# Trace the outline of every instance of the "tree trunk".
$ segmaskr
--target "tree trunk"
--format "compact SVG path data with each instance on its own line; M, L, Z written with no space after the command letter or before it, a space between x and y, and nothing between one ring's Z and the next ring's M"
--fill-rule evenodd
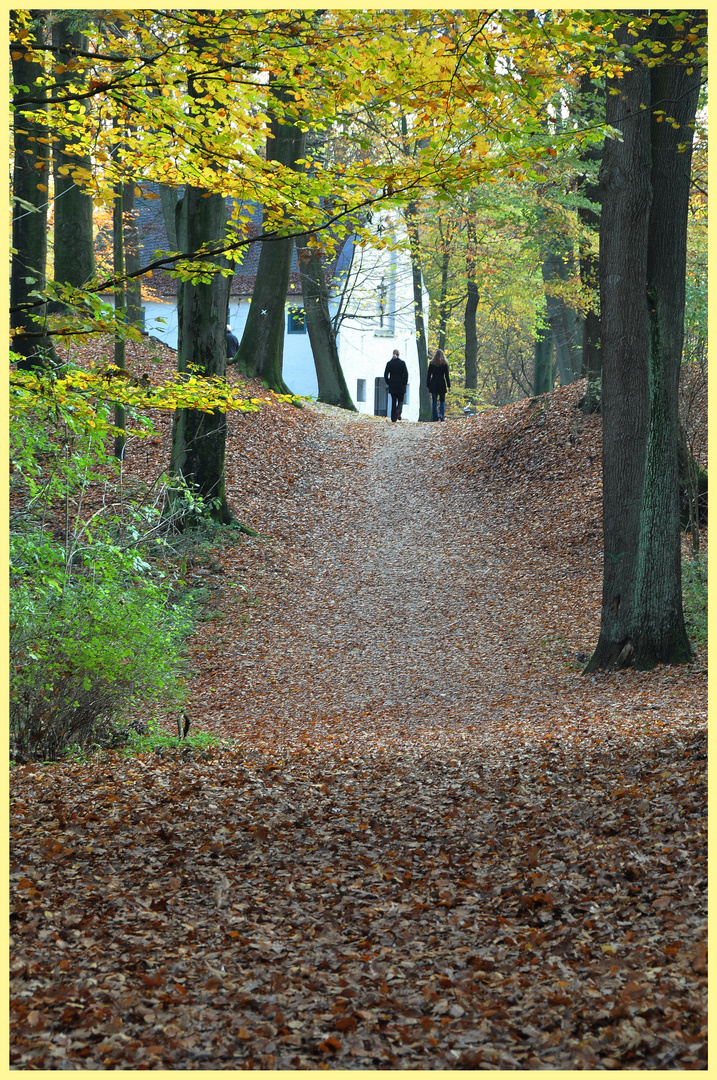
M478 379L477 366L478 346L476 317L480 299L476 274L477 263L475 226L469 221L468 228L468 241L466 249L466 278L467 296L464 317L465 344L464 348L465 364L465 389L477 389Z
M49 192L49 143L43 105L29 105L15 112L13 128L14 152L13 173L12 236L13 255L11 267L10 306L35 305L34 291L44 292L46 287L47 231L47 212ZM43 304L11 314L12 349L23 358L18 364L19 368L29 370L59 363L51 339L46 332L44 322L47 306ZM35 97L45 96L39 81L43 75L42 64L27 57L26 48L43 43L43 25L39 19L31 24L26 44L16 39L11 44L13 80L16 86L29 87ZM11 16L11 36L14 29L14 21Z
M607 122L621 130L622 140L606 139L601 172L600 282L602 327L603 485L604 571L600 637L586 670L633 665L643 668L689 660L692 655L682 613L677 458L677 386L682 344L686 257L686 232L692 129L698 97L699 72L688 75L681 65L664 65L651 70L638 62L611 86L620 92L606 95ZM658 103L681 125L678 131L669 124L650 123L651 113ZM669 46L674 31L668 26L657 30Z
M708 474L699 464L690 451L687 435L684 425L680 421L678 437L678 456L680 511L680 524L683 529L689 530L693 556L698 556L700 548L700 527L707 526L708 520L707 508L708 502Z
M600 410L600 392L599 387L602 370L600 342L600 317L592 307L586 313L583 325L582 356L581 376L589 381L587 390L580 402L581 410L589 414ZM581 206L578 211L583 226L598 233L600 223L599 205L600 199L600 187L583 177L581 181L582 193L596 208ZM598 277L599 259L585 242L580 251L580 275L582 286L593 291L598 287ZM587 106L590 119L597 119L597 110L592 96L594 91L592 80L585 73L581 78L581 97L589 99ZM581 154L581 159L590 163L599 162L602 156L602 147L590 147Z
M179 476L206 501L212 518L226 525L232 520L225 491L226 415L218 410L208 413L192 409L178 409L174 416L172 446L171 475ZM217 273L209 283L180 282L178 290L178 371L188 373L191 366L198 375L224 377L226 373L226 328L230 278ZM225 198L220 194L208 195L201 189L188 186L178 209L180 251L194 251L209 240L224 240L227 219ZM171 510L178 504L173 492L169 498ZM213 262L226 267L226 259L218 257Z
M451 222L447 222L445 235L440 217L438 223L442 246L441 265L441 281L438 314L438 348L445 352L447 333L447 325L450 312L450 307L448 299L449 275L451 248L454 232Z
M124 320L126 316L126 293L124 277L125 273L124 242L124 212L123 193L125 185L120 180L115 188L115 199L113 205L113 270L117 283L114 288L115 320ZM126 417L125 408L120 404L114 404L114 423L119 432L115 435L114 446L114 455L119 460L124 460L126 441L125 433ZM118 323L114 344L114 364L124 371L126 357L125 336Z
M583 331L582 318L566 304L562 297L551 294L550 285L555 280L567 280L571 269L572 255L560 237L556 237L543 258L542 274L546 289L546 301L548 318L554 339L561 385L567 385L578 377L582 363L581 356Z
M415 202L410 202L406 208L411 260L415 323L420 385L419 392L419 421L429 421L432 416L431 398L426 386L428 367L427 340L423 307L423 281L418 220L418 208Z
M248 376L263 380L269 388L282 393L291 393L283 380L283 354L286 312L286 300L290 276L294 238L262 241L256 280L248 315L235 361L241 370ZM266 160L274 160L293 169L305 153L306 134L293 124L279 123L275 117L272 121L272 135L267 141ZM290 101L288 88L280 87L272 91L279 101Z
M619 88L620 95L606 94L606 121L619 128L622 139L606 139L600 175L602 206L600 233L600 261L603 441L603 528L604 544L603 583L600 637L586 670L625 665L632 657L633 597L649 418L646 356L649 350L649 325L645 291L649 216L651 199L649 125L643 122L643 105L649 105L649 69L641 64L625 71L622 80L609 80L608 89Z
M542 395L551 391L553 387L553 335L551 329L549 325L537 327L534 345L534 369L533 392L534 396Z
M64 176L59 170L66 166L75 167L79 166L91 172L92 164L89 155L82 157L66 152L68 141L60 136L53 146L54 186L54 281L78 287L85 285L95 274L93 211L93 198L72 179L72 175ZM57 49L56 62L64 65L71 64L73 55L78 50L87 51L89 41L84 35L68 30L69 20L63 19L52 26L52 43ZM77 78L72 69L55 76L59 91L66 84Z
M140 244L136 205L135 182L123 183L123 233L125 274L129 275L139 270L141 265L140 254ZM143 324L142 315L141 282L138 277L125 282L126 304L126 319L128 324L140 328Z
M159 190L163 217L167 234L169 247L170 251L179 251L176 224L177 194L177 188L168 185L158 184Z
M632 634L636 667L647 668L659 663L687 663L693 656L683 617L681 573L681 542L678 469L679 415L678 387L683 345L686 280L686 261L692 143L701 77L699 68L688 74L684 64L661 64L651 70L652 109L648 112L652 149L652 200L648 233L647 292L650 326L648 366L650 421L637 562ZM676 35L670 24L655 29L670 56ZM659 121L653 110L659 106L679 127Z
M336 336L329 309L329 296L321 260L316 251L305 245L305 240L297 237L296 244L298 263L300 269L305 316L318 380L318 401L356 412L340 363Z

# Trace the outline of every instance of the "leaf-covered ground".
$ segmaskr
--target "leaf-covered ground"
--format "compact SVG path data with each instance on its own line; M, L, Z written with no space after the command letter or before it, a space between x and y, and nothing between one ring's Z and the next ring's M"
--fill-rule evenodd
M600 420L575 410L580 386L473 418L417 426L356 418L331 409L279 405L229 421L228 494L239 519L263 535L220 547L211 560L187 569L206 588L207 610L191 646L196 673L188 706L194 727L218 734L222 748L202 755L178 749L131 760L112 754L90 765L19 766L12 771L12 1065L21 1069L567 1069L706 1069L706 657L687 667L583 677L580 659L598 638L600 586ZM162 466L163 440L136 449L128 471L148 475Z

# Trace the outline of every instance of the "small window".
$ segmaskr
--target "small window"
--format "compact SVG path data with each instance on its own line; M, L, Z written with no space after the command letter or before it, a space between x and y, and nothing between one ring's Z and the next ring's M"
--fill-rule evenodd
M406 386L403 403L404 405L408 405L410 401L410 385L407 384Z
M375 336L384 337L393 337L395 333L396 288L394 259L395 253L392 254L392 265L389 271L389 281L383 274L376 290L377 316L378 324L374 332Z
M357 402L366 402L366 379L357 379Z
M287 317L287 334L302 334L306 333L306 320L304 308L292 308L288 308Z

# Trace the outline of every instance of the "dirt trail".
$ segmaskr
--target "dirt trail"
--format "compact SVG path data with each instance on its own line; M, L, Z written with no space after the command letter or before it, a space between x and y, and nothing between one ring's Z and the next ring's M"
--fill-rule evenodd
M571 739L581 715L606 720L616 713L627 677L640 695L638 674L583 678L571 634L571 610L561 610L567 595L581 615L580 640L596 641L599 612L599 540L593 538L590 574L564 550L556 560L534 564L536 536L524 534L531 512L462 474L458 466L474 421L392 425L317 407L292 454L271 464L280 477L279 494L270 499L236 468L234 497L251 525L274 538L272 571L276 582L246 634L236 636L221 657L222 681L235 688L236 698L221 706L222 729L252 746L295 747L298 741L350 748L401 746L402 751L505 744L506 732L519 741L535 739L536 723L542 725L541 738L561 733ZM550 644L557 623L566 646L556 651ZM593 631L585 638L585 610L591 605ZM567 573L576 577L570 594L560 594Z
M15 1068L148 1069L662 1069L706 1067L705 676L683 669L583 678L570 653L594 640L600 551L593 524L596 427L571 442L572 402L559 391L544 429L535 432L526 406L442 425L394 425L281 406L233 422L227 465L229 498L243 520L272 540L242 538L218 551L212 618L198 627L190 708L199 728L220 734L222 746L201 754L182 744L162 754L12 769L12 1062ZM527 415L517 468L500 448L516 447Z
M238 644L237 676L261 681L263 672L272 687L270 709L277 719L293 717L298 702L309 701L320 731L356 742L358 718L364 735L374 746L403 737L432 746L441 741L447 726L471 730L486 714L486 701L500 695L514 679L509 669L519 642L504 640L499 628L503 569L483 525L482 514L468 493L450 482L448 425L353 423L352 434L361 426L362 462L355 462L345 423L323 416L302 449L319 469L294 484L294 498L303 501L305 526L300 543L293 545L279 601L252 627L251 640ZM277 522L261 523L271 533Z

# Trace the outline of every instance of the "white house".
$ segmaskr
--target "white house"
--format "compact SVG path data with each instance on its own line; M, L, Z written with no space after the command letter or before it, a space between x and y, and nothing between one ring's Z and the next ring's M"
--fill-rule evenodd
M383 378L384 369L395 348L408 366L409 382L403 413L404 420L417 420L419 404L419 373L413 301L413 286L410 256L406 251L360 245L350 238L343 243L334 265L330 297L330 312L335 321L339 358L352 399L360 412L378 415L390 414L390 403ZM299 273L294 255L286 309L283 367L283 379L292 392L304 396L317 397L318 385L311 347L306 327ZM230 288L229 323L239 341L246 322L255 276L259 244L251 246ZM177 321L176 302L168 296L158 300L143 300L146 331L173 348L177 348ZM376 235L395 237L400 226L396 220L384 213ZM151 225L155 247L161 247L156 215ZM424 322L428 326L428 293L423 287Z

